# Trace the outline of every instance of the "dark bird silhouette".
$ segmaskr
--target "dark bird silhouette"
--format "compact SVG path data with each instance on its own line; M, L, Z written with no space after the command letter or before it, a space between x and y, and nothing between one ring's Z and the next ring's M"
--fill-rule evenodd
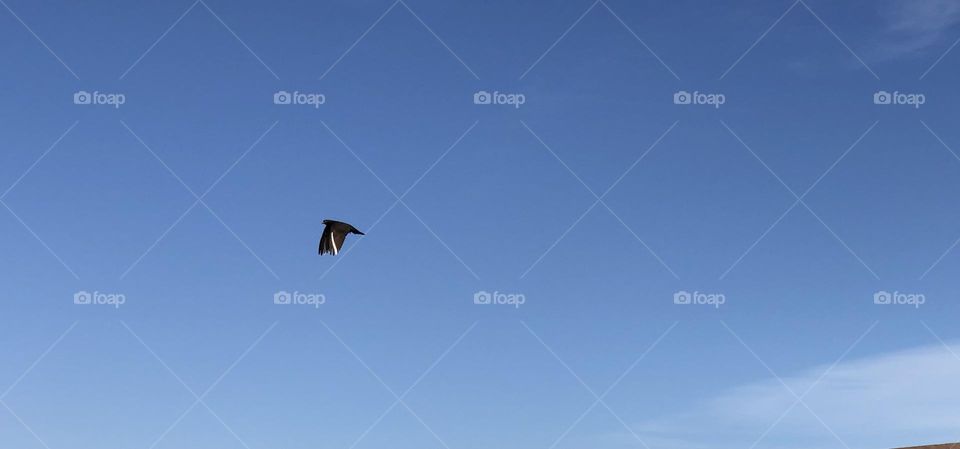
M320 240L318 252L320 255L327 254L337 255L342 248L346 235L351 233L361 235L366 235L358 230L350 224L333 220L322 220L325 226Z

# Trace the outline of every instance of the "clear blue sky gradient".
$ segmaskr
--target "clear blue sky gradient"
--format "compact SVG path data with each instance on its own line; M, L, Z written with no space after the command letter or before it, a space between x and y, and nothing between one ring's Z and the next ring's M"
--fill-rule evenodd
M800 448L868 449L956 440L956 411L937 401L905 404L905 396L959 400L956 385L929 373L960 373L957 289L960 174L957 77L960 53L948 51L960 35L960 6L954 1L824 1L525 2L361 1L42 2L3 0L0 10L0 193L0 277L0 448L449 448ZM316 247L324 218L348 220L368 235L350 237L339 257L317 257ZM922 293L927 301L920 308L872 303L876 290ZM317 308L272 303L277 290L324 294L327 302ZM83 290L124 294L122 307L73 304L73 293ZM722 307L673 304L677 290L723 293ZM524 94L521 108L472 103L476 90ZM872 103L878 90L925 94L921 108ZM325 94L321 107L272 104L279 90ZM80 90L124 94L122 107L72 104ZM724 94L722 107L673 104L679 90ZM479 290L524 294L522 307L473 304ZM857 417L870 417L887 410L876 432L865 433ZM813 384L809 400L797 405L779 378L799 395ZM907 411L923 424L904 424Z

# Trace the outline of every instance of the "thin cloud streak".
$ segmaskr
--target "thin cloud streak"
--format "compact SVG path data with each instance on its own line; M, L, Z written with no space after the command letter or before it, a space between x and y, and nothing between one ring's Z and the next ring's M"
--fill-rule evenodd
M885 61L926 55L930 51L943 51L952 39L951 30L960 24L960 0L925 0L921 1L887 1L881 6L880 14L885 23L885 27L871 58L876 60Z
M960 341L947 346L937 344L843 362L837 365L804 399L810 408L853 447L890 447L958 440L956 423L960 421L960 409L955 408L960 399L960 389L956 388L956 379L960 378L960 360L951 353L960 351ZM777 379L767 379L731 388L687 411L644 422L634 427L654 447L669 449L729 449L750 447L776 419L790 407L794 398ZM765 448L798 449L809 447L834 448L841 445L809 411L797 406L755 446ZM785 383L796 391L805 391L828 367L820 366L784 378Z

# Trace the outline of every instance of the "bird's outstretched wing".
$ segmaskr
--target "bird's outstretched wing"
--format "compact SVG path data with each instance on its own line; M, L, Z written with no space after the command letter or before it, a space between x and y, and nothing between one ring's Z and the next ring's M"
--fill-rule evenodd
M346 232L339 232L331 231L332 240L333 246L334 244L333 253L334 255L338 254L339 250L343 248L343 246L346 236Z
M346 223L333 220L323 220L325 226L321 238L318 251L321 255L326 254L337 255L342 249L347 235L353 233L363 235L363 233L359 231L351 225Z
M343 236L340 236L340 242L336 244L336 239L332 227L328 225L324 229L321 237L318 251L320 255L328 254L336 255L342 246Z

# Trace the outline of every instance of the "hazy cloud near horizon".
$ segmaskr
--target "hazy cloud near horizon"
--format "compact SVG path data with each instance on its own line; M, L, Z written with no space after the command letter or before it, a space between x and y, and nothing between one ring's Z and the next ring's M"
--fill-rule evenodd
M842 361L827 372L829 365L812 368L797 374L778 373L784 382L772 378L731 388L685 412L638 424L634 428L651 448L662 449L774 448L797 449L810 447L851 449L882 448L941 442L960 441L960 389L958 385L960 374L960 342L952 342L948 347L938 344L858 359ZM784 384L801 397L810 388L803 400L811 410L801 404L791 407L797 401ZM935 441L917 441L917 434L932 437ZM781 415L783 419L771 428Z

